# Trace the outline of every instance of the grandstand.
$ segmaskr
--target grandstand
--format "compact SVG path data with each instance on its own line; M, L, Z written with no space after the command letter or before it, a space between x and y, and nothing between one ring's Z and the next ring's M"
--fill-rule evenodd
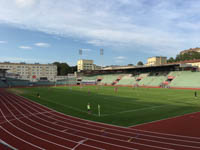
M117 77L120 77L120 75L116 74L110 74L108 75L103 75L101 76L102 80L101 79L101 84L108 85L112 85L114 82L115 81L119 78Z
M124 76L120 79L122 80L118 80L120 81L115 85L133 85L137 83L136 78L137 77L135 77L130 74Z
M185 88L183 87L188 88L200 88L200 72L199 72L183 71L181 72L172 72L172 76L173 74L175 78L174 78L170 84L171 87L181 87Z
M162 75L149 75L145 77L144 75L143 77L138 83L139 86L159 86L168 78L166 76Z
M90 73L90 75L87 75L83 74L78 76L77 78L73 76L74 77L69 77L65 79L59 80L55 81L57 82L43 81L43 80L35 82L31 82L26 80L22 80L14 78L11 78L5 77L5 74L6 70L1 70L1 74L0 87L8 87L39 86L43 86L66 85L75 85L79 84L94 85L98 84L105 85L128 86L139 86L162 87L166 87L162 85L167 85L167 87L181 88L200 88L200 72L193 72L192 69L188 70L188 65L186 71L184 71L184 68L179 65L175 64L171 65L153 66L152 66L146 67L130 68L126 69L112 70L100 70L95 72L95 74Z

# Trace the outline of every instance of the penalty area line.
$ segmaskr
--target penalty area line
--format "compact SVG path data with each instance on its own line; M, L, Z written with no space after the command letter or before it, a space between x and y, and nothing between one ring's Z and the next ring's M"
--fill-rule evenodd
M160 106L156 106L145 108L134 109L125 111L118 112L110 114L105 114L100 116L109 116L113 115L126 113L139 111L144 110L152 109L164 107L169 105L158 105Z

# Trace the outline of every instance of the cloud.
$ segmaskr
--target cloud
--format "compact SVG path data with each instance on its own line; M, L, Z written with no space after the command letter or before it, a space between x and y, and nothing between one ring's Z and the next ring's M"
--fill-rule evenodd
M41 43L43 42L39 43L35 43L34 45L36 46L45 48L50 47L50 44L46 43Z
M127 58L123 56L117 56L119 57L115 57L115 59L119 60L123 60Z
M28 49L26 50L31 49L33 48L29 46L19 46L20 49Z
M29 7L35 5L38 0L15 0L16 5L19 7Z
M86 43L96 46L105 46L106 45L105 41L95 40L90 40L86 42Z
M9 42L6 41L0 41L0 44L5 44Z
M82 51L86 52L90 52L92 50L90 49L82 49Z
M123 63L127 58L124 56L116 56L118 57L114 57L114 61L117 63Z
M166 1L154 0L149 1L145 0L100 0L54 0L0 0L0 23L7 23L22 28L40 31L60 36L68 37L72 37L75 39L81 40L88 44L96 46L107 46L122 50L128 49L134 51L134 52L139 50L134 47L142 47L140 50L144 52L163 54L163 53L174 54L179 50L191 47L195 47L199 42L199 32L198 28L195 24L200 24L200 18L199 9L200 1L176 0L177 1L170 0ZM183 22L187 26L187 30L183 26ZM39 47L47 47L41 45Z

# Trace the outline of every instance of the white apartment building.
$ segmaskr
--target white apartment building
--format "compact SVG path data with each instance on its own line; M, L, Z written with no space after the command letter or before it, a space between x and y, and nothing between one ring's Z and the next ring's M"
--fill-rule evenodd
M83 70L100 70L101 68L101 67L94 64L93 60L87 60L81 59L83 60L78 60L77 64L77 68L78 72L82 71Z
M158 65L162 65L167 64L167 57L157 56L153 57L148 58L146 66L151 66Z
M0 63L0 69L8 69L7 71L7 75L11 77L14 77L20 79L32 81L32 82L41 80L45 80L54 81L57 75L57 66L52 64L41 64L37 63L33 64L19 63L15 63L3 62L5 63Z

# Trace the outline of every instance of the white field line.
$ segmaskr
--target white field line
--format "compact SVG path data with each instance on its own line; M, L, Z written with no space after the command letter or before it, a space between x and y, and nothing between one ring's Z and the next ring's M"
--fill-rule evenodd
M70 106L59 104L61 103L56 103L43 98L39 98L41 99L48 102L58 105L62 106L63 107L67 108L80 112L85 113L89 113L86 111L84 111L80 109ZM98 116L98 114L97 114L91 114L89 115ZM34 97L36 96L31 95Z
M108 114L101 114L101 117L104 117L118 114L122 114L132 112L143 110L149 109L153 109L155 107L156 108L168 106L166 105L162 106L164 105L149 107L145 107L148 106L153 106L151 105L145 105L144 104L145 108L134 109L132 110L122 111L114 113ZM80 109L78 109L74 107L70 106L62 105L58 103L53 102L43 98L39 98L45 101L47 101L51 103L53 103L57 105L59 105L63 107L69 108L83 113L89 113L86 111L84 111ZM94 114L92 113L89 115L98 116L98 114ZM33 97L35 96L33 95L32 95ZM106 97L105 99L107 99Z
M160 143L173 145L180 146L189 147L198 148L196 147L186 145L176 144L164 142L162 142L150 140L146 139L148 140L144 139L139 139L142 140L146 141L144 140L148 141ZM120 135L128 138L137 139L139 138L133 137L128 136ZM65 126L58 125L58 126L65 127ZM94 129L87 128L87 129L94 130ZM189 141L179 140L182 141L187 142ZM45 122L52 123L48 121L47 121ZM118 135L120 134L116 134L114 135ZM143 134L139 134L137 135L141 135ZM152 136L150 137L154 137L156 136ZM52 118L55 120L57 119ZM168 138L167 138L165 139L170 139ZM198 142L196 143L200 143L200 142ZM46 117L48 117L47 115ZM50 116L49 118L51 118ZM62 122L61 120L60 122ZM98 131L97 129L96 131ZM110 134L112 134L111 132ZM195 143L194 141L193 143Z
M84 138L85 139L86 138L91 140L94 141L105 144L114 145L114 146L123 147L127 149L130 149L130 148L123 146L117 145L110 143L108 143L97 140L92 139L85 137L74 135L76 134L64 133L67 134L79 137L80 138ZM58 132L62 132L63 133L62 131L58 130L42 124L31 119L30 120L27 116L26 120L27 119L40 125L56 131ZM78 143L78 142L70 140L69 140L61 137L55 136L59 138L70 141L77 143ZM98 148L99 150L100 148L85 144L83 144L83 145L96 148L97 150ZM38 130L45 133L49 134L51 133L44 132L46 131L41 131L40 129L36 129ZM28 126L31 126L27 124L25 124ZM79 130L77 130L81 132L83 131ZM136 150L137 149L132 149L131 147L132 150ZM15 106L12 107L14 107L18 110ZM72 128L67 128L70 129L74 129ZM53 136L54 136L56 135L51 134ZM96 134L92 134L92 135L96 135L97 136ZM51 123L53 122L49 122L47 123ZM101 150L103 149L101 147L101 149ZM36 117L39 118L41 117ZM11 103L10 105L12 105ZM43 120L42 118L41 120ZM87 133L86 131L85 133ZM89 134L91 134L90 132Z
M194 114L199 113L200 113L198 110L198 112L194 112L181 115L173 116L175 117L166 118L162 119L149 122L136 125L130 126L127 127L130 128L132 130L144 131L143 130L141 129L134 129L133 127L141 126L146 124L150 124L163 121L165 120L169 120L181 117ZM172 134L162 133L157 133L160 134L170 135ZM200 139L200 138L195 137L191 137L191 138ZM146 132L152 132L153 134L153 131L145 131ZM176 136L180 136L178 135L173 135Z
M99 124L97 125L93 125L97 127L102 127L100 126L101 124L103 125L107 125L105 126L112 127L121 128L122 130L115 129L111 128L107 128L110 129L123 132L127 133L131 133L133 132L123 131L123 129L127 129L131 131L139 131L147 133L152 133L162 135L164 135L176 137L181 137L185 138L194 139L200 140L200 138L196 137L186 136L171 134L162 133L150 131L140 130L124 127L121 126L108 124L94 121L83 119L73 116L75 119L89 122ZM26 101L30 103L31 104L35 104L37 108L38 107L40 107L38 106L43 107L48 109L53 111L51 112L53 112L66 116L66 117L63 117L57 116L64 119L66 119L67 116L68 117L72 117L72 116L68 115L65 114L52 109L47 107L47 106L42 105L36 102L22 96L15 94L17 96L22 98L24 102L25 101ZM196 112L192 112L194 113L189 113L191 114L198 113ZM78 122L80 121L75 121Z
M50 143L63 148L69 149L71 148L55 143L50 141L37 136L30 133L16 126L12 123L9 121L8 121L12 126L25 133L39 139L48 143ZM14 117L14 115L9 109L6 104L2 101L3 104L10 113L13 114ZM17 120L23 124L24 124L22 121L17 118L16 117ZM2 110L1 112L3 113Z
M109 116L117 114L121 114L131 112L140 111L140 109L142 110L149 109L153 109L155 107L165 107L162 105L158 106L157 106L145 108L134 109L135 110L122 111L114 113L108 114L101 114L101 117ZM39 98L45 101L47 101L51 103L53 103L57 105L59 105L63 107L69 108L80 112L87 113L89 112L85 111L84 111L80 109L75 108L75 107L63 105L58 103L53 102L43 98ZM97 116L97 117L100 115L91 113L90 115ZM153 106L151 105L145 105L145 107L148 106ZM105 99L107 99L106 97Z
M168 105L165 104L157 106L153 105L155 106L149 105L142 105L146 107L144 108L134 109L125 111L115 112L117 113L105 114L101 114L101 117L105 117L114 115L118 114L122 114L126 113L139 111L144 110L157 108L161 107L170 106ZM89 112L85 111L84 111L80 109L78 109L74 107L70 106L62 105L58 103L53 102L43 98L39 98L41 99L45 101L46 101L59 105L64 106L64 107L72 109L80 112L87 113ZM98 114L92 114L94 113L90 114L90 115L97 116L98 118ZM170 98L167 100L171 100L176 99L178 98ZM190 97L186 98L185 97L182 99L187 99ZM110 99L108 98L103 98L106 99ZM148 107L148 106L152 106L153 107ZM188 100L189 102L192 100ZM31 96L35 97L34 95ZM130 127L132 126L127 126Z
M100 115L104 117L105 116L109 116L118 114L122 114L131 112L135 112L138 111L151 109L165 107L170 105L159 105L161 106L156 106L144 108L135 109L124 111L114 113L110 114L108 114Z
M0 127L0 128L4 130L4 131L17 139L18 139L30 145L39 149L44 150L44 148L42 148L27 141L11 133L1 126ZM1 108L0 111L2 114L3 115L4 115L2 111L1 112ZM10 123L6 118L6 117L4 118Z
M147 124L149 124L162 121L164 120L168 120L177 118L187 115L198 113L199 112L193 112L191 113L184 114L182 115L178 115L173 117L161 119L149 122L136 125L128 126L128 128L136 127L139 126ZM183 102L186 102L196 101L198 99L194 99L185 101ZM185 99L189 99L187 98L182 98ZM136 130L141 130L139 129L138 129Z

